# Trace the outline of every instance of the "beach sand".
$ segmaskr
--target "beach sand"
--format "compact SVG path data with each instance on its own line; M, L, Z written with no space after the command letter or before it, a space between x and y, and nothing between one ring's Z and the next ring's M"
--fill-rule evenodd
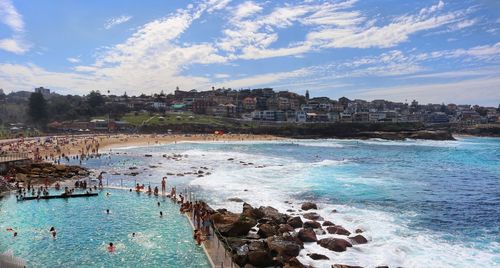
M217 135L213 134L122 134L96 135L72 135L50 136L22 139L0 140L0 152L7 153L26 153L30 158L42 160L53 160L60 157L76 155L90 155L105 152L112 148L119 147L156 145L190 141L204 141L208 142L215 141L242 141L265 140L278 140L283 138L269 135L233 134Z

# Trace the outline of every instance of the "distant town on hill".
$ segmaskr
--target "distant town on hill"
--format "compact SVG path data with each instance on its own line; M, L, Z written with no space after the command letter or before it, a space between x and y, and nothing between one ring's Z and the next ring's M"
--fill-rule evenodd
M177 89L171 94L160 93L149 95L130 96L125 93L121 96L105 94L99 91L93 91L84 96L74 95L60 95L40 86L32 92L24 91L12 92L6 95L0 88L0 124L12 131L20 130L28 126L69 130L97 130L100 124L102 129L109 129L111 120L115 129L126 129L153 119L151 115L155 114L160 115L152 122L168 121L168 114L179 120L179 115L203 118L205 123L210 123L212 119L223 118L246 121L258 121L270 123L345 123L349 122L368 123L399 123L418 122L428 124L454 124L463 125L486 124L496 124L500 122L500 107L486 107L468 104L422 104L415 100L408 103L390 101L381 99L369 101L342 97L336 100L325 97L311 97L308 91L303 95L287 91L275 91L271 88L242 89L238 90L221 88L204 91L191 90L185 91Z

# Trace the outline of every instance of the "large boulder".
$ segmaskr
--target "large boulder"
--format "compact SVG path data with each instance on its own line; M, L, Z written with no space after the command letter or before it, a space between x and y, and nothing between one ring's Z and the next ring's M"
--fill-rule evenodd
M317 213L315 212L311 212L303 214L303 216L305 219L314 220L320 220L320 221L324 219Z
M352 244L347 241L347 240L335 238L326 238L319 240L317 243L321 246L325 248L329 249L333 251L340 252L346 251L347 247L352 247Z
M276 235L277 233L277 229L275 226L265 223L267 224L261 224L257 233L260 237L265 238Z
M323 226L334 226L335 224L333 222L329 221L324 221L322 225Z
M361 235L357 235L353 237L349 237L350 240L355 244L365 244L369 241L363 236Z
M234 255L233 253L232 257L233 261L240 266L241 266L245 265L248 261L249 246L247 244L243 244L243 245L233 248Z
M280 224L278 229L278 233L281 234L289 232L293 232L294 230L294 228L288 224Z
M254 208L249 204L244 202L243 207L242 215L252 218L257 219L263 218L262 217L265 215L258 210L259 209Z
M306 202L302 204L301 209L303 210L318 209L316 204L312 202Z
M308 267L304 265L295 257L292 257L294 258L289 259L287 263L282 267L284 268L304 268Z
M257 224L256 220L252 218L238 214L225 211L221 211L223 212L218 211L211 216L215 226L219 230L222 235L230 237L239 236L243 236L247 235L251 228Z
M327 227L327 229L328 233L332 234L345 235L347 236L351 234L350 232L341 226L337 225L338 226L331 226Z
M289 217L288 215L281 213L276 209L272 207L269 206L265 207L262 206L257 209L256 215L257 214L268 221L278 224L286 223Z
M319 222L315 221L306 221L303 225L304 228L313 228L313 229L317 228L321 228L321 224Z
M303 246L302 242L296 238L289 236L285 237L281 236L275 236L273 237L267 238L266 242L269 249L272 255L277 257L285 262L289 260L290 258L298 256L300 251Z
M316 242L317 240L316 234L313 229L309 228L305 228L307 229L301 229L298 233L297 237L303 242Z
M273 257L265 250L257 250L255 251L250 251L247 256L248 256L248 263L258 267L264 267L273 266L274 264Z
M289 219L288 218L287 224L288 224L294 228L301 228L303 225L303 223L300 217L298 216L294 217L293 217Z

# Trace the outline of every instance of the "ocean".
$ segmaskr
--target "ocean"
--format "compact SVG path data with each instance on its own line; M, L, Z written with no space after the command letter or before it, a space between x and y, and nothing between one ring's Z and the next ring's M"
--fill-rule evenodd
M179 192L190 191L195 198L205 199L213 208L227 208L232 211L241 212L242 204L227 199L237 197L254 206L270 205L284 212L289 209L298 210L302 201L313 201L319 204L319 215L350 230L362 229L369 242L340 253L332 252L313 243L307 243L298 260L322 268L334 263L372 267L380 265L411 267L500 267L500 138L459 137L456 141L432 141L414 140L400 141L370 140L339 140L335 139L225 142L190 142L144 147L127 147L112 149L100 158L86 160L83 165L98 171L106 171L105 184L132 187L135 183L159 185L162 176L167 176L169 187L176 186ZM332 261L314 261L307 257L306 253L319 253L329 256ZM125 173L139 172L135 177Z

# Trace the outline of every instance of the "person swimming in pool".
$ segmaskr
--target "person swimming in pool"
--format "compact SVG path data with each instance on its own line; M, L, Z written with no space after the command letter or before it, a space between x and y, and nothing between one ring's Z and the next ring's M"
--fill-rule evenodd
M163 213L164 212L160 211L160 217L163 217Z
M114 252L116 248L115 247L113 243L111 242L110 242L107 248L108 250L108 252Z
M54 227L52 227L50 228L50 232L51 234L53 239L57 239L56 238L57 233Z
M110 214L110 210L108 209L106 209L106 213L109 214Z

